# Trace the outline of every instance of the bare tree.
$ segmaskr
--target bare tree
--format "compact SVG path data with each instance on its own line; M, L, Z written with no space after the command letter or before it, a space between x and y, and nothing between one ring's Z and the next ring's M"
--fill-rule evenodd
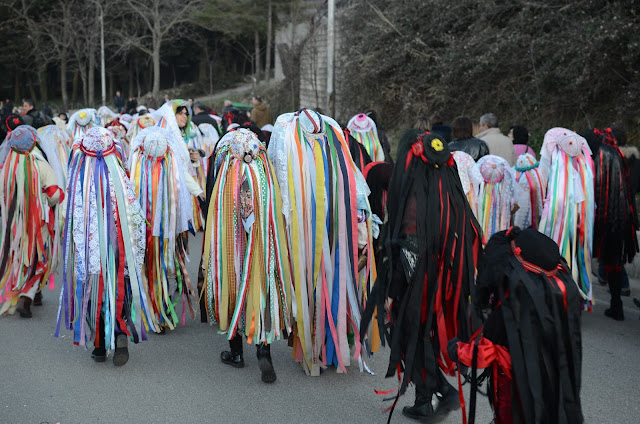
M125 0L128 12L134 21L132 25L123 25L122 42L123 48L134 48L151 57L153 65L153 82L152 91L154 98L158 98L160 89L160 57L162 44L171 31L180 25L189 22L194 11L198 10L203 0L150 0L143 2L139 2L131 0ZM140 26L144 29L144 34L135 31Z

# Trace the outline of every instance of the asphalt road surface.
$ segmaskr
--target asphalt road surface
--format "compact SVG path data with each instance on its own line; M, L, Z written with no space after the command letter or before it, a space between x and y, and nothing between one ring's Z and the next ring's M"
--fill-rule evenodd
M291 357L291 351L283 340L273 345L272 354L278 379L273 385L261 383L254 347L245 345L245 369L234 369L221 363L218 354L228 346L224 336L217 333L216 328L199 322L199 318L163 336L151 335L147 341L137 345L129 344L130 360L124 367L114 368L110 356L105 364L93 363L89 351L73 346L70 331L64 330L59 338L54 337L60 282L59 278L53 291L45 289L43 306L33 308L33 319L23 319L18 316L0 316L0 423L362 423L385 423L388 417L381 410L388 405L373 391L394 388L394 380L384 378L389 352L379 352L367 361L375 376L359 372L357 366L350 367L347 374L337 374L335 368L326 369L320 377L308 377ZM640 373L640 313L628 298L624 298L626 321L619 323L604 317L603 313L608 297L606 289L596 283L595 296L598 302L593 312L583 314L583 371L582 404L586 423L640 423L639 383ZM401 399L391 422L398 423L414 422L402 416L401 408L414 402L414 389L410 388ZM190 275L195 276L200 257L201 234L191 241ZM491 423L492 415L486 398L479 397L477 423ZM445 423L462 422L460 410L450 414ZM632 280L632 295L640 296L640 281Z

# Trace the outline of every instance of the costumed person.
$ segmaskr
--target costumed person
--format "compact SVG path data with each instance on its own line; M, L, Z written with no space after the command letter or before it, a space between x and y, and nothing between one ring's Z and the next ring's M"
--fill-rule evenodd
M390 408L392 414L400 395L404 394L410 381L416 386L415 406L403 408L403 415L428 423L439 422L450 411L460 407L458 392L446 380L444 374L453 375L455 363L447 355L447 342L455 337L467 340L471 335L468 301L474 281L476 265L481 246L481 230L468 203L455 167L455 162L446 142L437 135L410 128L401 137L389 191L387 222L383 235L384 251L379 277L374 285L362 321L360 334L364 335L376 312L378 321L374 325L391 348L387 377L397 376L399 383L394 403ZM433 394L439 399L435 411L432 404Z
M341 129L335 120L308 109L282 115L277 119L267 153L274 166L282 197L282 211L284 215L296 298L294 316L296 323L294 334L290 339L294 349L293 355L307 373L316 376L320 374L320 369L332 365L344 373L350 364L350 337L353 333L354 357L363 368L359 331L361 314L371 286L375 280L375 260L372 250L372 228L370 210L367 198L369 191L363 176L353 162ZM363 250L367 251L366 265L358 272L359 255Z
M229 131L229 127L234 124L241 126L245 123L250 121L249 117L243 112L239 109L231 105L230 108L226 112L223 108L222 127L222 133L225 134Z
M150 303L141 272L145 254L145 231L146 223L133 187L117 154L113 134L105 128L97 127L89 129L73 152L69 165L69 176L67 190L67 214L63 238L63 255L64 261L63 280L55 337L59 336L60 326L63 321L66 328L73 331L73 344L83 346L93 345L92 358L97 362L105 362L107 350L114 350L113 363L117 366L123 366L129 359L128 338L136 342L146 339L146 332L157 331L152 314L153 307Z
M478 199L480 187L484 181L479 169L476 165L475 161L471 155L462 151L453 151L453 156L455 161L462 186L475 217L478 218ZM451 142L449 146L451 149Z
M133 142L130 168L132 185L141 205L142 212L148 223L146 227L146 251L142 274L143 281L152 309L152 318L156 329L163 334L166 328L173 329L181 322L184 327L187 308L193 320L198 296L186 270L186 261L187 233L189 229L189 220L193 218L191 196L187 188L184 166L188 164L189 158L182 139L177 137L169 130L158 127L149 127L141 131ZM181 320L175 308L182 299L182 313Z
M21 116L16 114L8 114L4 119L4 128L7 134L7 135L12 131L19 126L24 125L25 125L25 123Z
M143 130L142 129L154 126L156 122L152 116L147 114L147 115L138 116L138 117L134 119L127 131L127 139L131 141L135 139L139 131Z
M522 228L532 228L537 229L540 221L543 209L543 203L546 196L547 178L547 174L548 170L540 166L540 162L536 160L535 156L529 153L519 155L514 168L516 172L516 183L519 184L523 191L526 195L521 197L522 201L518 203L519 209L515 212L514 219L514 226Z
M245 129L239 129L226 134L218 143L214 163L214 184L209 197L204 245L204 295L207 314L211 323L216 323L220 331L228 335L230 350L221 352L221 362L239 368L244 366L242 339L245 335L249 344L255 344L263 382L271 383L277 380L270 353L270 344L291 332L292 322L291 312L293 288L279 185L263 144L258 139L254 133Z
M216 127L215 127L209 123L203 123L198 125L198 129L199 129L203 136L203 144L205 151L205 163L207 166L205 166L205 170L207 170L208 160L210 156L214 153L216 145L220 139L220 135Z
M53 164L48 163L35 128L23 124L11 131L0 149L0 161L3 165L0 175L0 237L2 244L0 251L0 301L4 299L4 303L0 308L0 313L18 311L22 318L32 318L31 305L38 306L42 304L41 289L48 281L57 264L58 246L55 242L56 225L55 205L65 197L60 185L60 171L56 172L53 168L56 164L55 149L48 150Z
M485 244L494 233L505 230L511 226L511 213L516 209L520 199L524 193L516 182L512 169L506 160L496 155L487 155L479 159L476 165L482 177L477 198L477 214L478 220L482 226Z
M604 311L606 316L619 321L625 320L621 297L623 269L625 263L632 263L635 256L638 251L638 243L637 236L638 224L635 199L632 195L630 173L626 159L617 144L612 130L608 128L603 131L596 128L593 132L594 136L600 138L600 143L594 154L595 176L595 226L593 232L593 254L604 267L605 274L610 290L610 307Z
M154 114L157 119L156 125L171 131L182 139L190 154L190 162L188 170L200 187L200 194L196 194L190 189L193 195L192 199L194 216L193 215L192 224L195 231L202 231L204 228L204 215L198 197L205 191L206 173L205 151L201 134L196 125L191 122L191 110L187 101L181 100L169 100L159 109Z
M384 152L385 156L385 162L389 163L392 167L395 164L391 155L391 147L387 136L381 124L377 118L377 113L371 109L366 112L366 114L369 118L373 120L377 130L379 140Z
M70 133L74 144L76 144L76 140L81 140L89 129L101 126L101 122L96 109L86 108L85 109L81 109L72 114L67 125L67 129Z
M475 423L476 397L480 385L487 381L487 392L496 424L529 423L556 423L579 424L584 422L580 399L582 355L580 314L581 308L581 296L569 269L554 241L534 229L521 230L516 227L492 235L479 266L473 305L477 310L489 311L484 324L467 343L455 338L448 343L448 356L458 363L459 368L463 366L471 368L471 389L469 411L469 423ZM468 422L463 409L463 423ZM478 369L486 370L478 377Z
M97 113L100 119L100 126L106 127L108 123L112 122L118 118L119 114L115 112L108 107L103 105L98 108Z
M364 146L368 154L373 161L385 161L385 154L380 142L375 122L363 112L352 117L347 124L347 129L351 131L351 135L361 144Z
M68 132L59 128L57 125L48 125L38 129L38 132L42 140L47 140L51 143L53 143L59 147L57 147L58 157L63 165L66 176L68 158L70 154L72 145L72 140Z
M123 154L123 158L128 158L130 151L130 141L127 137L127 133L128 131L125 125L122 124L119 119L114 119L106 124L105 127L113 133L115 138L115 141L120 144Z
M350 130L346 128L343 128L344 135L348 142L350 154L355 165L362 171L364 171L365 167L372 162L372 160L367 151L364 145L357 141L353 136Z
M373 250L377 264L378 260L378 254L381 252L380 233L386 213L389 185L394 166L386 162L372 162L366 165L363 170L363 174L370 190L369 200L372 216L372 226Z
M546 195L541 219L538 230L552 239L558 244L561 254L567 262L572 272L573 279L578 283L584 299L584 308L589 311L592 309L591 264L593 242L595 205L594 182L594 167L590 149L585 139L574 132L565 128L555 127L546 132L540 155L540 166L544 169L549 169Z
M68 172L68 165L72 139L66 130L61 130L57 125L48 125L38 129L38 134L41 141L40 143L48 158L50 164L53 159L57 159L57 163L52 167L58 176L59 186L66 191ZM55 234L56 252L59 251L59 247L61 242L61 237L64 227L67 203L66 198L61 198L56 208L56 223ZM54 150L56 154L46 153L50 150ZM56 261L59 259L56 253ZM53 272L50 277L53 278Z

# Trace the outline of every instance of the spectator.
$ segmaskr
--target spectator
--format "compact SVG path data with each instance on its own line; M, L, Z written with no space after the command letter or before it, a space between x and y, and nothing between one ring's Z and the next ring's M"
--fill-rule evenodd
M11 100L12 99L6 98L4 102L3 107L2 115L7 116L12 113L13 113L13 108L14 106Z
M430 123L429 120L430 119L425 116L419 116L416 121L412 128L414 128L422 132L429 131L430 127Z
M230 110L235 109L231 100L226 100L225 99L224 104L222 111L222 115L223 115L227 112L232 111Z
M168 93L165 93L164 96L164 103L165 103L171 100Z
M461 151L468 154L477 162L480 158L489 154L489 149L487 145L484 141L472 136L473 127L470 119L464 116L460 116L455 118L452 124L452 135L454 140L448 144L452 151Z
M129 98L126 104L125 111L133 116L136 112L137 106L137 99L134 97L129 97Z
M40 111L37 110L35 103L32 99L26 98L23 103L23 109L22 107L23 116L23 120L26 125L30 125L37 129L43 126L48 125L52 122L51 119L46 116Z
M42 109L43 114L50 119L53 118L53 113L51 109L46 103Z
M60 118L66 124L68 124L69 119L67 114L63 112L61 112L60 114L59 112L58 118Z
M527 129L522 126L512 126L509 132L508 136L512 141L514 146L514 150L517 158L523 154L529 153L535 158L537 158L535 153L532 148L528 144L529 134Z
M451 141L451 133L452 129L449 125L445 125L441 116L439 112L435 112L430 116L429 120L431 124L431 132L439 135L444 138L447 143Z
M195 125L199 126L201 124L206 123L210 124L219 132L220 132L218 124L216 120L210 116L207 112L207 107L201 102L195 102L193 108L193 112L192 121Z
M264 104L259 96L255 96L252 98L253 108L251 115L251 120L260 128L266 125L272 124L272 120L271 113L268 107Z
M121 113L123 111L125 104L124 99L121 95L121 93L119 90L115 92L114 103L117 113Z
M489 149L489 153L503 158L507 161L510 167L515 166L516 160L516 156L513 144L510 138L501 133L497 116L492 113L488 113L480 117L480 127L481 131L476 137L485 141Z

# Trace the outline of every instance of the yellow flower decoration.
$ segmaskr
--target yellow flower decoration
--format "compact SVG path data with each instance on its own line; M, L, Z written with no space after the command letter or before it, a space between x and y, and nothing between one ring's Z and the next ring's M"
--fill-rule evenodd
M432 139L431 146L434 150L438 152L443 150L443 142L437 138L433 140Z
M79 111L78 117L81 119L85 119L87 117L87 113L85 111L81 111L80 113Z

